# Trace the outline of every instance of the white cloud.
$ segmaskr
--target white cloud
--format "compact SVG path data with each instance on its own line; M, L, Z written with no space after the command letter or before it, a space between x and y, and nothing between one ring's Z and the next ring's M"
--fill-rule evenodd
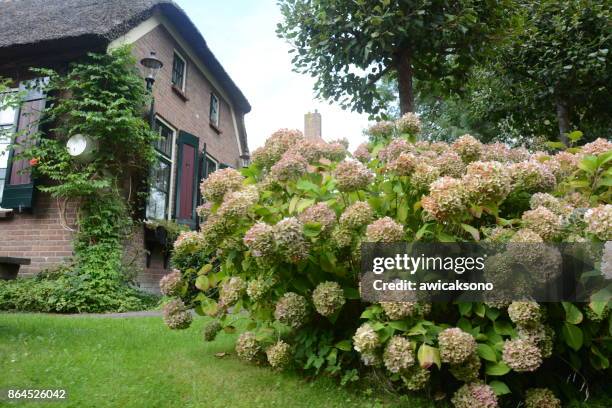
M339 107L314 99L312 88L315 80L309 76L292 72L291 57L289 53L290 46L277 37L275 32L276 26L281 17L274 0L259 0L255 2L247 0L227 0L223 2L203 2L195 0L180 0L178 1L204 36L210 48L249 100L254 109L245 117L251 151L261 146L269 135L279 128L295 128L303 130L303 118L305 113L317 109L323 116L323 137L328 140L344 137L348 138L353 149L366 138L361 134L367 123L367 116L344 111Z

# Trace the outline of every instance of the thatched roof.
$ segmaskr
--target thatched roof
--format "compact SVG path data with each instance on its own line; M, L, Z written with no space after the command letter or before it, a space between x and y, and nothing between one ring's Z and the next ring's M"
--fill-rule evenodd
M31 52L45 48L67 47L106 44L119 37L150 17L158 10L174 23L177 30L189 43L204 63L227 90L234 103L241 112L248 113L251 107L248 101L209 49L204 38L182 9L170 0L0 0L0 59L13 55L19 50Z

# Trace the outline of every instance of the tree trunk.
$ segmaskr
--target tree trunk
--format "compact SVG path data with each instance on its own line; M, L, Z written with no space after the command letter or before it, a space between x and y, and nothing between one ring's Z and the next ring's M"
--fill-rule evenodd
M412 78L413 72L411 63L412 61L411 54L409 49L404 49L397 53L395 57L396 61L396 66L398 77L398 82L400 105L400 114L403 115L409 112L414 112L414 99Z
M556 111L558 123L559 133L559 140L567 145L568 143L568 134L570 130L569 114L569 110L566 102L560 99L557 99L556 106Z

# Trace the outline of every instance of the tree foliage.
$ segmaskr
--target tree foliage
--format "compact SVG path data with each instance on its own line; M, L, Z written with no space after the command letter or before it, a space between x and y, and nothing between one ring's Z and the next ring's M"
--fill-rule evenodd
M567 133L580 128L586 136L586 141L611 134L612 112L609 96L612 91L612 67L609 50L612 45L611 7L609 2L586 1L524 1L515 9L512 26L508 29L504 40L491 49L491 53L472 70L460 94L439 95L423 83L417 83L417 109L425 121L434 124L423 131L430 137L441 140L456 137L467 131L484 141L496 140L518 144L536 144L542 140L560 139L567 142Z
M511 116L525 124L523 132L533 134L555 135L554 128L562 140L567 141L567 134L570 130L578 128L594 133L611 131L612 106L609 101L612 90L612 60L609 52L612 45L612 3L587 0L573 0L555 1L521 2L519 22L511 34L509 44L501 48L482 83L482 90L488 85L491 92L484 92L479 96L482 109L492 121ZM500 88L504 90L496 96Z
M332 0L281 0L279 3L284 19L278 26L277 34L290 42L296 55L293 59L296 71L316 76L315 90L318 97L339 102L344 107L360 112L377 113L381 107L376 85L384 75L395 74L398 81L401 114L414 111L412 78L435 83L436 88L455 89L460 87L473 63L487 50L488 43L505 23L505 1L482 0L448 1L400 0L354 1Z

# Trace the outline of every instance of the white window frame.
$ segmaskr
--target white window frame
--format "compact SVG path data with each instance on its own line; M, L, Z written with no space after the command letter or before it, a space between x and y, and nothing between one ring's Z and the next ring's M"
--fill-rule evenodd
M220 165L220 162L211 155L207 153L205 157L206 157L207 162L205 163L206 167L208 164L208 160L209 160L215 163L215 168L213 172L218 170ZM212 172L208 172L207 177L210 173ZM207 171L210 169L206 169Z
M172 65L171 80L172 82L174 71L174 58L178 57L183 63L182 84L179 86L173 83L171 84L178 87L181 91L185 92L187 76L187 61L186 59L178 50L174 49L173 52L173 60Z
M219 128L220 116L220 109L221 105L219 96L213 92L211 92L210 102L209 117L210 123L214 125L217 128ZM216 118L212 118L212 113L213 99L215 99L217 108L216 111Z
M170 178L168 194L168 202L166 210L166 218L163 219L171 220L173 217L174 195L175 186L176 164L177 162L176 157L177 151L176 147L176 143L178 132L177 128L164 119L158 115L155 116L155 121L158 121L172 131L172 147L169 158L170 160ZM168 160L168 157L164 155L156 149L155 150L156 155L163 157L164 160Z

